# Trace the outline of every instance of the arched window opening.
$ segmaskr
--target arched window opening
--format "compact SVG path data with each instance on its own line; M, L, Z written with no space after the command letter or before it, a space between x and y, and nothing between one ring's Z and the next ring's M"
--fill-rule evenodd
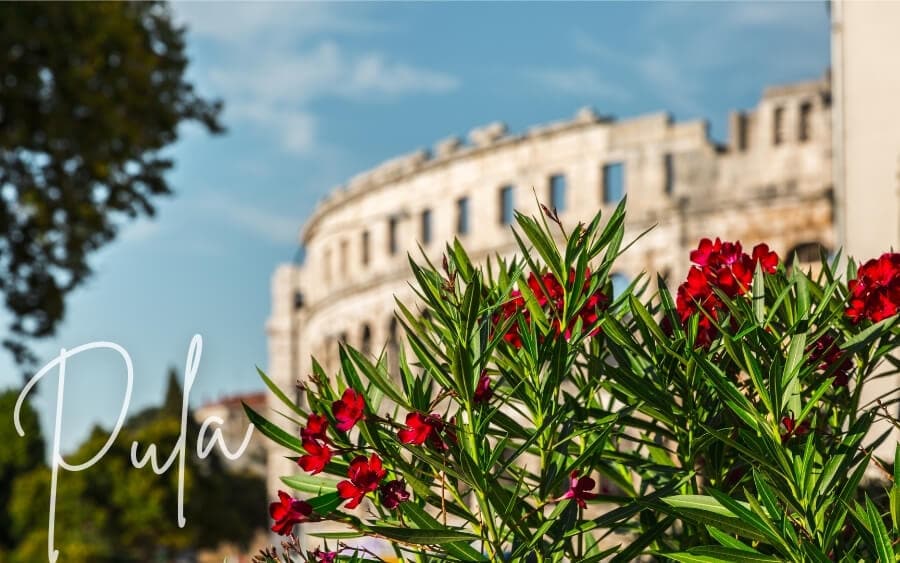
M786 257L786 263L789 265L793 263L795 255L798 262L802 264L813 264L820 263L822 255L829 256L828 248L818 242L803 242L793 247L788 253Z
M371 331L370 326L365 322L362 327L361 336L361 345L360 347L363 354L368 355L371 353Z
M399 375L399 330L397 318L392 315L388 328L387 354L388 368L390 374L395 375Z

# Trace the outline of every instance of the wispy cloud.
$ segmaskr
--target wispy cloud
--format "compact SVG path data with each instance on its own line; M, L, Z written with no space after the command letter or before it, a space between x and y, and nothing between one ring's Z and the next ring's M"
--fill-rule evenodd
M313 108L316 102L337 98L359 102L390 102L409 95L447 93L458 88L461 82L457 77L442 71L412 65L376 51L351 49L339 43L333 36L377 33L385 28L378 23L366 20L362 10L347 10L343 5L301 3L237 3L221 4L177 3L175 9L196 34L216 43L220 61L203 77L213 91L226 99L226 120L246 123L265 133L273 135L281 148L288 153L309 156L321 145L317 135L320 119Z
M124 226L118 237L119 242L133 243L137 243L149 240L153 238L161 232L161 228L159 220L144 218Z
M755 78L738 71L744 63L761 59L768 60L786 76L795 76L817 66L819 59L813 57L815 50L803 49L773 52L777 48L755 41L767 30L775 28L783 35L786 30L799 42L818 36L817 25L827 25L824 8L819 16L807 5L800 3L725 3L698 10L695 5L674 2L655 4L638 12L634 24L635 34L649 39L636 49L609 45L599 37L578 29L573 35L573 47L578 55L590 61L595 73L613 74L654 94L669 109L695 116L704 114L704 107L700 101L708 85L726 77L728 83L746 85ZM561 92L571 91L570 84L562 79L557 86ZM821 17L821 22L811 22L814 17Z
M528 78L547 89L571 95L592 97L607 101L611 100L622 101L628 99L627 91L618 83L612 82L603 77L597 69L589 67L573 67L569 68L554 68L528 69L524 72Z
M355 34L386 31L388 26L364 17L364 7L311 2L232 2L178 1L173 4L179 21L188 26L191 35L225 43L241 42L261 39L291 42L308 35L334 32Z
M253 206L225 195L210 193L192 203L198 210L210 214L223 221L248 233L268 242L277 244L288 243L296 243L300 225L296 216L284 214L267 209Z

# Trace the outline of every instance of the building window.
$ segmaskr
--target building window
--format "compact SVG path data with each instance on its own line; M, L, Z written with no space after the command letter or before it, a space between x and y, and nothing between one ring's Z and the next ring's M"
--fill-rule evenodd
M361 338L361 352L366 355L371 354L371 330L369 324L363 324Z
M397 235L398 225L398 218L393 216L389 218L388 225L388 250L390 255L396 255L398 251L398 239Z
M603 204L617 204L625 196L624 169L624 163L613 163L604 165L602 170L603 192Z
M748 149L749 143L748 139L749 135L748 126L748 116L742 112L738 116L736 125L737 127L737 150L743 152Z
M513 222L514 216L514 190L513 186L505 186L500 189L499 196L499 221L501 225L509 225Z
M341 240L339 247L340 271L342 275L346 275L349 269L348 266L348 240Z
M366 266L369 264L370 256L369 250L370 240L370 234L367 230L362 232L361 239L361 260L363 265Z
M421 214L421 241L423 245L427 245L431 243L432 239L432 211L429 209L424 209Z
M551 207L560 212L565 210L566 202L566 181L565 176L561 174L550 176L550 182L549 187L550 191L549 196Z
M388 326L387 357L387 365L390 374L395 375L399 374L399 356L400 350L398 322L396 317L392 317Z
M773 116L773 144L778 145L782 143L784 139L783 131L784 123L784 107L776 107Z
M812 264L819 263L822 255L829 256L828 249L823 245L817 242L804 242L793 247L788 254L788 264L792 263L795 257L802 264Z
M804 142L810 140L812 109L812 104L809 102L805 102L800 105L799 112L798 135L799 141Z
M672 153L667 153L664 158L664 187L666 195L672 195L674 191L675 176L674 171L674 159Z
M464 197L457 200L457 234L464 235L469 232L469 197Z
M325 282L330 284L331 280L331 271L332 253L330 248L324 250L323 255L323 277Z

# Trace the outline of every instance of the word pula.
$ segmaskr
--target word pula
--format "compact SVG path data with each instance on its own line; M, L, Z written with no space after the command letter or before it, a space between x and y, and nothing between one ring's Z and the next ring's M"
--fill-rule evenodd
M21 407L31 389L50 371L58 367L57 399L51 457L51 481L49 505L48 540L48 558L50 563L56 563L60 553L54 547L56 496L60 468L72 472L82 471L92 466L102 458L113 444L124 423L131 397L134 373L131 357L123 347L111 342L98 341L82 345L70 350L62 349L58 356L41 368L26 384L19 395L13 413L15 427L20 437L25 435L20 419ZM79 464L68 464L60 453L60 435L62 424L63 402L67 360L81 353L99 349L112 350L119 354L125 364L127 381L124 400L115 426L101 449L91 459ZM202 337L197 333L191 340L185 365L181 418L181 428L178 440L169 457L161 466L158 461L156 444L150 444L142 458L138 459L138 441L133 442L131 448L131 463L136 468L142 468L149 462L153 471L158 475L167 471L178 458L178 525L183 528L186 523L184 515L184 472L189 395L197 373L202 352ZM199 458L206 458L217 444L225 457L232 460L239 458L248 446L254 429L252 423L247 429L240 447L234 453L228 449L219 427L215 428L211 439L205 445L204 438L211 424L223 425L224 421L218 416L209 416L202 422L195 449Z

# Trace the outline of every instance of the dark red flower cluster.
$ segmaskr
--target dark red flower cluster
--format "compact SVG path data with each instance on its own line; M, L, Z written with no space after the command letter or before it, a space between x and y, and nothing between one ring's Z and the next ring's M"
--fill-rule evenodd
M798 425L793 415L784 416L781 420L781 426L783 430L781 434L782 443L786 442L793 436L801 437L807 435L810 431L810 426L808 421L804 421Z
M398 437L402 443L413 445L422 445L427 441L432 447L438 451L446 451L448 447L442 436L445 432L446 424L439 415L433 414L423 415L413 411L406 416L406 427L398 431ZM453 436L447 436L452 440Z
M400 504L410 499L410 493L406 490L404 480L396 479L382 484L380 488L381 500L383 506L391 510L397 508Z
M853 369L853 363L851 357L843 353L834 336L830 333L825 333L814 343L807 347L806 351L810 358L810 362L818 364L818 369L825 373L836 365L838 366L833 373L834 380L833 384L839 387L846 386Z
M311 505L307 502L293 498L287 493L283 491L278 491L279 501L270 504L269 512L274 521L272 531L281 535L288 535L292 530L295 525L301 523L310 519L313 510Z
M587 507L586 500L590 500L596 498L597 494L592 492L596 485L595 480L588 476L579 477L577 471L572 471L570 475L570 485L568 491L560 499L573 499L582 509Z
M857 323L864 319L877 322L897 314L900 309L900 253L885 253L876 259L872 259L859 267L856 279L849 281L848 286L850 297L846 315L853 323Z
M365 400L361 394L350 388L344 391L341 399L333 403L332 408L332 413L337 422L336 429L344 432L348 431L359 421L364 418Z
M309 558L309 561L313 561L316 563L336 563L338 553L334 551L323 551L319 548L316 548Z
M557 335L563 335L567 340L571 338L573 321L563 331L561 322L564 306L564 288L554 275L548 271L539 278L532 272L527 281L527 285L540 307L549 313L548 317L552 318L552 325ZM609 298L599 290L595 290L587 299L577 316L582 322L582 331L590 330L590 336L596 335L600 330L595 325L599 319L599 312L609 304ZM521 313L526 324L530 321L530 314L526 306L525 298L520 291L516 290L511 293L511 299L503 304L499 313L494 316L494 326ZM513 323L503 336L504 340L516 348L521 348L522 344L518 323ZM584 291L588 291L591 281L591 270L585 269ZM570 269L569 282L575 283L575 271Z
M380 482L387 475L382 465L382 461L377 454L373 453L368 460L365 456L359 456L351 461L348 471L348 479L338 483L337 487L339 496L349 501L344 505L351 509L357 507L367 493L377 490Z
M333 454L326 433L329 423L328 419L321 415L312 412L307 419L307 425L300 431L303 448L307 453L299 458L297 462L300 467L311 474L317 474L324 470L331 459ZM348 387L343 394L341 399L332 404L332 412L337 422L336 429L345 432L350 430L364 416L365 402L361 394Z
M312 413L307 418L307 424L301 431L301 438L304 440L314 440L327 441L326 433L329 423L327 418L318 414Z
M491 387L491 379L484 373L480 378L478 383L475 389L473 399L475 404L485 404L489 403L494 393Z
M715 339L717 332L714 323L725 309L725 305L713 289L718 289L731 298L745 294L751 286L755 269L758 263L766 274L774 273L779 260L777 254L769 250L767 244L758 244L752 251L751 255L744 253L740 242L724 242L717 238L714 242L705 238L700 241L697 249L690 253L690 259L695 264L689 271L686 281L678 288L676 302L677 313L682 324L686 324L693 314L700 313L697 346L707 346Z
M311 474L316 474L322 472L332 457L332 452L327 444L314 440L303 440L302 444L307 453L299 458L297 462L300 467Z

